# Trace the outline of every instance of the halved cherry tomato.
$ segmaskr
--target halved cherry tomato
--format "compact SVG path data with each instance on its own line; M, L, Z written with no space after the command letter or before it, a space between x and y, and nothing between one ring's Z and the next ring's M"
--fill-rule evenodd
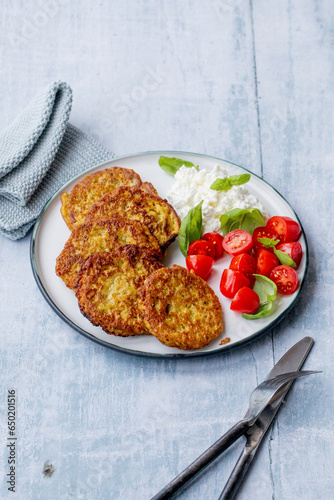
M271 272L275 267L279 265L279 261L277 257L272 253L266 249L261 248L257 253L256 258L257 274L260 274L264 276L269 277L269 276Z
M299 266L302 256L303 253L301 244L298 242L287 242L285 243L280 244L275 248L278 250L282 251L288 255L295 263L297 267Z
M297 240L301 234L301 230L299 224L291 218L287 217L274 216L267 221L266 227L276 232L280 239L281 243L288 242L293 242Z
M213 258L215 257L215 249L213 244L209 241L204 240L200 239L201 240L196 240L191 243L190 244L188 250L188 256L191 255L205 255L209 256Z
M215 256L214 258L216 259L222 256L223 252L223 245L222 247L223 242L223 238L220 234L215 232L210 232L212 233L207 233L202 236L202 239L208 241L212 243L215 249Z
M277 257L275 255L264 248L260 248L256 255L256 270L257 274L262 274L262 276L267 276L269 279L269 275L274 268L274 267L279 266L279 261Z
M260 248L266 248L259 240L259 239L263 238L267 238L276 240L276 241L280 242L280 240L276 232L266 227L258 227L254 230L253 234L253 238L254 248L257 252ZM271 252L273 252L273 248L267 248L267 250Z
M253 244L253 240L251 234L243 230L239 229L235 229L226 234L223 240L223 247L226 252L230 255L234 256L243 253L248 253L252 250Z
M298 278L296 273L292 267L284 265L279 265L272 270L269 277L277 286L278 292L284 295L288 295L294 293L298 286Z
M191 255L186 258L186 263L188 271L193 270L196 275L200 276L204 280L208 277L212 269L213 263L213 258L209 256L203 255Z
M224 296L229 298L233 298L240 288L245 287L243 286L249 287L251 281L239 271L235 271L231 269L225 269L223 272L220 283L220 291Z
M254 286L255 280L252 274L256 273L256 261L253 257L246 253L243 253L239 255L232 258L229 268L235 271L239 271L244 275L250 280L250 287Z
M258 294L252 289L247 287L243 287L238 291L234 297L231 302L230 309L237 312L251 314L255 313L259 307L260 301Z

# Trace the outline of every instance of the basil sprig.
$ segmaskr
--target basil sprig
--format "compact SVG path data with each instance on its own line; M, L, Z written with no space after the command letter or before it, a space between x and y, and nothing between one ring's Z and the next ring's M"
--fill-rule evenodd
M277 240L269 238L258 238L258 241L266 248L274 248L278 243L279 245L279 240Z
M258 274L254 274L256 280L253 289L258 295L260 300L260 304L258 309L255 314L249 314L243 313L242 316L246 319L257 319L269 315L271 311L273 306L273 302L276 298L277 294L277 287L275 283L267 277Z
M280 250L278 250L274 247L279 243L279 241L274 239L268 238L259 238L258 241L266 248L273 248L274 253L278 259L280 263L280 264L289 266L294 268L297 267L296 264L290 256L284 252Z
M194 241L201 238L202 234L202 209L203 199L198 205L191 209L188 213L182 220L179 232L179 244L182 254L186 257L187 255L189 244Z
M254 314L249 314L243 313L242 315L245 319L249 319L252 320L261 318L266 316L269 315L272 309L273 302L271 301L259 305L259 307L256 313Z
M230 190L233 186L241 185L247 183L250 179L251 175L249 174L242 174L240 175L233 175L229 177L222 179L219 178L214 181L210 187L210 189L220 191L226 191Z
M290 256L284 252L275 248L274 247L274 252L280 263L280 264L289 266L293 268L296 268L297 266L296 264Z
M161 168L169 174L174 176L177 171L184 165L188 168L194 167L194 163L180 159L175 157L171 158L163 156L160 156L159 160L159 164ZM198 166L194 168L199 168Z
M224 214L220 217L221 229L224 236L229 232L235 229L242 229L252 234L256 227L265 226L265 222L264 218L259 210L255 208L249 209L243 209L237 208L229 211Z
M272 301L276 299L277 293L277 287L275 283L267 277L259 274L252 274L257 279L252 289L259 295L261 304L270 300Z

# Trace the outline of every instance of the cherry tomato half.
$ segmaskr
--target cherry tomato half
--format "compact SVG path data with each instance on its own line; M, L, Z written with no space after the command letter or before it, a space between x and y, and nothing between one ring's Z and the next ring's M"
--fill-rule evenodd
M269 277L269 276L271 272L275 267L279 265L279 261L277 257L272 253L266 249L260 249L257 253L256 259L257 273L267 277Z
M298 286L298 278L296 273L292 267L284 265L279 265L272 270L269 277L277 286L278 292L284 295L288 295L294 293Z
M223 272L220 283L220 291L224 296L229 298L233 298L240 288L245 287L249 287L251 281L239 271L235 271L231 269L225 269Z
M295 263L297 267L299 266L302 256L303 253L301 245L299 242L288 242L280 244L275 248L287 254Z
M266 248L259 240L259 239L263 238L267 238L276 240L276 241L280 242L280 240L276 232L266 227L258 227L254 230L253 235L254 250L258 250L261 248ZM273 248L267 248L267 250L271 252L273 252Z
M215 249L213 245L210 241L206 241L201 239L200 240L196 240L191 243L190 244L188 250L188 256L191 255L204 255L209 256L213 258L215 257Z
M223 247L226 252L227 253L232 256L238 255L242 253L248 253L252 250L253 244L253 240L251 234L243 230L239 229L235 229L228 233L226 235L223 240Z
M213 263L213 258L209 256L203 255L191 255L186 258L186 263L188 271L193 270L196 275L200 276L204 280L208 277L212 269Z
M237 312L251 314L255 313L259 307L260 301L259 297L255 291L247 287L243 287L238 291L234 297L231 302L230 309Z
M239 271L244 275L251 281L249 286L253 286L255 282L255 278L253 276L254 273L256 273L256 261L253 257L246 253L243 253L239 255L232 258L229 268L235 271Z
M223 238L220 234L215 232L210 232L212 233L207 233L202 236L202 239L211 242L213 245L215 250L215 254L214 258L216 259L222 256L223 252Z
M301 234L301 230L299 224L291 218L287 217L274 216L267 221L266 227L276 232L280 239L281 243L288 242L293 242L297 240Z

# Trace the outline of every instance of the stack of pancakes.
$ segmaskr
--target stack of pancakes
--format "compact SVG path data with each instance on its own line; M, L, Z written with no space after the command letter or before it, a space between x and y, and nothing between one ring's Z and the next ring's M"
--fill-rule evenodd
M112 167L87 176L73 187L72 191L61 195L61 214L72 233L56 261L56 273L76 294L81 312L95 325L102 327L107 333L124 336L144 334L153 334L164 344L182 349L200 348L219 335L222 329L222 316L220 303L211 288L200 278L181 267L163 268L161 260L167 248L177 237L180 226L180 219L171 205L160 197L152 184L142 181L139 175L130 169Z

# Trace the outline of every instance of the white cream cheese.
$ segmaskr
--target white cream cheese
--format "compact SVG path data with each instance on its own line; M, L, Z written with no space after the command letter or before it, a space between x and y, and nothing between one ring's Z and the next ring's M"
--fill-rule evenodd
M261 202L253 195L248 192L247 184L239 186L234 186L228 191L217 191L209 188L217 178L224 178L232 175L220 166L216 165L212 170L189 168L182 166L175 175L175 181L172 188L167 195L167 199L177 212L181 219L187 214L189 210L198 204L203 200L202 210L203 224L203 232L220 232L220 223L219 219L221 215L235 208L241 208L245 209L256 208L260 210L265 217L266 212Z

